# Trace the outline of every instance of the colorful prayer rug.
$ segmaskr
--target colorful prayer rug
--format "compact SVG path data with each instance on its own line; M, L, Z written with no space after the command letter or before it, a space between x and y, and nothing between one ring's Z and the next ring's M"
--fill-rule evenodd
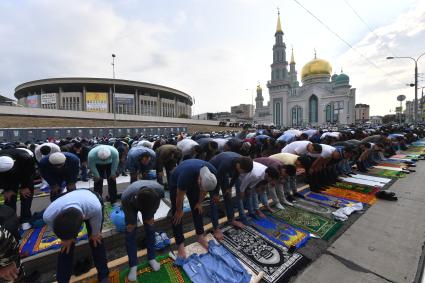
M102 231L105 231L110 230L115 228L115 226L112 222L110 217L110 213L111 213L113 207L111 203L109 202L105 202L104 205L104 219L103 224Z
M334 186L339 188L353 191L358 192L363 194L374 195L375 195L375 193L379 191L379 190L380 189L367 186L364 186L356 184L352 184L345 182L336 182Z
M376 201L376 197L373 195L367 195L357 192L339 188L331 187L330 187L324 191L323 190L323 194L329 195L341 198L349 199L354 201L361 202L367 204L372 205L377 202Z
M314 234L318 236L324 240L329 240L338 230L342 225L342 223L329 218L300 209L296 207L289 206L285 206L285 209L276 211L272 214L276 218L281 219L293 226L298 227L309 232Z
M346 207L347 206L351 206L356 204L359 203L348 199L341 198L329 195L318 193L313 192L308 189L307 189L297 192L302 195L305 199L311 201L321 204L336 208Z
M22 257L31 256L51 249L59 249L61 246L61 242L47 225L40 228L30 229L24 232L20 245L19 251ZM87 231L84 224L83 224L77 238L76 242L81 240L88 239Z
M280 245L283 245L289 248L289 247L294 246L298 248L302 246L307 242L310 237L309 233L302 230L298 228L292 226L280 219L275 218L269 215L265 218L260 218L259 220L252 218L251 221L252 226L272 241Z
M300 269L305 267L310 261L298 253L289 254L287 248L281 245L275 243L254 229L248 226L242 229L237 229L230 225L226 225L222 230L224 237L222 244L241 261L256 273L264 272L263 280L268 283L281 282L288 282L290 278L295 275Z
M318 214L319 214L328 218L332 218L332 212L336 211L336 209L329 206L323 205L301 198L297 198L295 202L292 202L294 206L304 210Z
M381 188L385 187L385 185L387 184L374 181L363 179L352 177L341 177L340 180L350 183L355 184L365 185L368 186Z
M399 171L388 170L384 169L373 168L369 169L369 173L379 176L383 177L396 178L404 178L406 175L406 173Z
M142 263L138 265L137 270L137 282L142 283L148 282L151 283L189 283L191 282L182 268L173 265L173 261L170 257L166 256L158 256L157 259L161 266L160 271L154 272L147 261ZM131 283L127 278L129 272L129 268L127 268L119 273L120 283Z

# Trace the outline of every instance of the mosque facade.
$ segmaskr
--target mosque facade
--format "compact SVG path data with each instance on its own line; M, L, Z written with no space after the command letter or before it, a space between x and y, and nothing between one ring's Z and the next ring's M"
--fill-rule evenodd
M332 66L328 61L317 58L316 53L312 60L303 66L301 73L301 84L299 83L293 49L289 64L286 55L286 45L282 38L284 34L281 27L280 15L278 15L277 27L275 34L275 43L273 47L273 62L271 65L271 80L266 84L269 91L270 101L265 106L261 85L257 86L256 107L254 121L258 124L272 124L278 127L298 127L353 124L355 120L355 95L356 89L351 87L349 76L343 73L332 75Z

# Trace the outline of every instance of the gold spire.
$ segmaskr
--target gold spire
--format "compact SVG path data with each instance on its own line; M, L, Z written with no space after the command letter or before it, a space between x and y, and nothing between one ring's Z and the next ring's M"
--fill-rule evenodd
M276 30L276 34L278 32L282 32L280 17L280 11L278 7L278 18Z
M295 64L294 56L294 52L292 47L291 59L290 64Z

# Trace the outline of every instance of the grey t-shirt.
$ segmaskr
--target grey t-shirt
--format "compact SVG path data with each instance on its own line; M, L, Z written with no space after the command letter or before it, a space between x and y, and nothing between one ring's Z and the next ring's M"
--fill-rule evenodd
M135 182L128 186L122 194L121 198L122 208L125 214L126 225L127 224L137 225L137 216L138 210L135 204L134 198L138 192L140 188L145 187L143 188L147 188L154 189L162 199L164 196L164 191L163 186L156 181L148 180L140 180Z

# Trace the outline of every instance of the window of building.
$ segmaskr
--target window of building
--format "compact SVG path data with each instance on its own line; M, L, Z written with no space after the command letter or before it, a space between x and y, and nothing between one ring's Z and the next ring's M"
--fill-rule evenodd
M317 123L318 121L318 100L317 96L313 95L312 95L309 100L309 122L312 123Z
M294 106L291 111L292 121L292 126L301 126L302 124L302 108L299 106Z
M275 115L274 120L276 121L274 121L276 126L281 126L281 103L277 102L276 104L275 102L275 107L274 111Z

